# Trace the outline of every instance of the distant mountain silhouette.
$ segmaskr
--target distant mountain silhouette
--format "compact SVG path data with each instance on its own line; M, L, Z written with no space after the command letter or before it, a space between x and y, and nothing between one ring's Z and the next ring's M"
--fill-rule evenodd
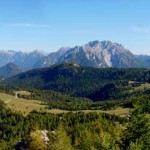
M8 64L0 68L0 74L1 78L4 77L2 78L7 78L13 76L22 72L22 71L18 66L13 63L8 63Z
M0 50L0 58L1 62L0 63L0 67L4 66L9 63L13 63L15 64L24 70L27 70L32 69L34 64L45 56L43 52L36 50L32 52L27 53L27 52L18 51L10 50L6 51Z

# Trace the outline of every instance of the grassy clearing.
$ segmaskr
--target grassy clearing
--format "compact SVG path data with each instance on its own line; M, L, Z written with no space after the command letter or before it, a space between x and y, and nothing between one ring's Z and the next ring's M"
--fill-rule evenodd
M127 108L123 108L119 107L120 108L117 108L113 110L109 110L105 111L101 110L82 110L87 113L91 112L95 112L106 113L117 115L122 116L124 116L130 113L131 109Z
M150 83L144 83L146 84L141 84L141 86L137 87L135 87L135 90L139 90L150 89Z
M150 119L150 114L146 114L146 117Z
M150 83L143 83L139 86L135 87L137 86L133 87L132 86L132 84L136 84L137 83L138 85L138 82L133 81L129 81L129 84L128 82L129 85L127 86L131 86L132 88L132 90L137 91L141 90L150 89Z
M43 102L36 100L28 100L21 98L16 98L13 96L8 94L2 93L0 93L0 99L4 101L6 103L8 107L15 111L18 111L24 113L25 115L32 111L33 110L41 111L52 113L63 113L68 111L56 109L49 110L51 109L47 109L47 105L40 105L44 103Z
M107 113L112 114L123 116L127 115L128 114L129 114L132 109L128 108L122 108L120 107L114 110L110 110L106 111Z
M54 113L54 114L63 113L69 112L69 111L57 109L51 109L51 110L47 108L47 105L43 105L42 106L43 102L36 100L28 100L21 98L14 98L16 97L8 94L2 93L0 93L0 99L4 101L7 105L10 108L15 111L21 112L22 113L26 115L33 110L35 110L43 112ZM105 113L106 113L118 115L123 116L129 114L129 113L131 109L125 108L116 108L118 109L105 111L99 110L81 110L86 113L92 112ZM72 111L75 112L77 111Z

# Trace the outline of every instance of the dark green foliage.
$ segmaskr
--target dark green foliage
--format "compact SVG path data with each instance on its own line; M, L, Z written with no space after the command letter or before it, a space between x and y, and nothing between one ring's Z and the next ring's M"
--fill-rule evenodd
M29 115L25 116L21 114L13 112L9 109L8 109L4 103L0 101L0 148L7 149L13 149L15 146L15 149L27 148L36 146L36 141L40 142L41 139L37 139L35 138L31 140L32 136L30 136L33 131L42 130L46 130L50 132L49 138L52 138L50 144L54 143L54 145L50 147L53 148L57 147L58 149L67 145L71 148L79 150L82 149L90 150L93 149L132 149L136 147L143 149L149 149L149 140L150 132L149 125L149 121L142 113L146 110L142 107L148 103L144 101L144 98L147 102L149 98L148 96L142 97L137 98L137 102L135 98L130 99L134 106L139 107L132 112L128 121L127 118L107 114L89 113L78 112L78 113L70 113L54 115L55 114L41 113L36 111L32 111ZM121 105L120 101L115 102L111 101L109 102L103 102L103 105L99 103L93 103L92 106L99 105L110 107L115 107L115 105ZM55 131L57 134L53 135L52 136L51 131ZM138 102L143 102L142 105ZM37 138L41 138L38 135ZM39 145L42 147L44 145Z
M41 149L47 149L41 140L40 136L35 137L31 134L37 132L37 130L48 130L50 139L49 143L51 149L66 149L66 145L70 149L83 150L100 149L104 150L113 149L117 150L122 149L127 149L131 150L136 149L143 150L150 149L149 136L150 138L149 120L143 115L150 112L150 89L134 90L134 88L140 87L142 83L150 82L150 71L147 69L118 69L114 68L100 69L74 66L73 64L67 64L65 63L60 65L42 69L38 69L21 74L6 81L11 86L1 85L0 88L0 92L8 93L13 95L17 91L29 91L32 95L23 95L19 94L18 96L27 99L32 99L41 100L43 104L48 104L49 109L56 108L67 110L106 110L115 109L118 107L131 108L135 109L131 114L129 118L106 114L90 113L83 113L83 112L60 114L55 115L42 112L32 111L29 115L25 116L19 113L14 112L7 108L5 104L0 101L0 149L12 150L13 148L20 150L21 148L28 149L32 149L36 147L37 143L41 143ZM54 130L56 134L52 134ZM17 87L14 85L20 85ZM129 81L134 81L130 83Z
M114 99L118 99L122 96L121 91L122 93L122 89L117 87L119 85L116 83L109 83L105 85L101 88L101 89L92 94L88 96L89 98L95 101L103 100ZM118 93L117 95L115 94Z
M116 109L117 107L132 108L137 107L138 105L143 107L143 112L150 112L150 106L149 102L150 102L149 90L144 90L144 92L139 92L139 91L134 94L132 92L131 96L129 93L128 96L125 98L121 99L122 92L124 92L123 90L114 94L113 95L114 99L112 100L102 101L98 101L92 102L90 99L78 97L72 97L68 95L62 94L54 91L48 90L41 90L30 88L7 86L0 86L0 92L2 92L14 95L15 91L27 91L31 92L31 95L24 95L18 94L19 97L27 99L33 99L43 101L42 105L46 105L48 104L49 109L58 108L58 109L69 110L107 110ZM112 88L108 89L104 90L105 91L104 93L102 92L98 94L104 95L105 99L106 97L110 99L112 98L112 92L107 92L107 94L106 95L106 91L111 91ZM99 95L95 95L94 94L93 99L96 100L99 98ZM110 87L114 87L114 84L109 84L112 86ZM104 94L105 92L105 96Z
M150 137L150 133L149 118L148 120L144 114L143 115L141 109L139 108L135 109L131 114L130 119L129 117L129 122L126 129L125 130L123 134L123 143L124 149L130 149L131 146L133 146L133 144L142 150L146 150L150 149L150 143L149 139Z
M10 146L11 148L14 144L14 143L18 142L19 139L23 136L26 131L27 133L27 130L23 129L25 128L21 129L19 128L24 126L24 117L20 114L13 112L9 109L7 109L4 103L0 101L0 145L6 147L6 149L11 149ZM5 143L8 142L8 144Z
M3 147L8 147L5 149L13 149L15 145L16 149L20 147L26 147L26 143L27 145L26 139L32 131L41 130L53 131L58 129L58 128L61 124L65 133L62 133L63 136L70 136L68 137L72 142L72 146L77 148L86 146L79 142L84 139L83 138L82 136L85 132L92 135L92 133L93 133L98 136L101 132L102 131L107 133L111 133L111 128L116 129L114 128L118 126L113 123L116 122L122 122L126 121L122 118L116 116L104 114L91 113L87 114L83 113L78 113L58 114L58 115L43 113L39 113L36 111L31 112L28 116L25 117L21 114L12 112L11 110L5 107L5 104L1 103L0 104L0 108L1 106L0 113L1 118L0 125L0 146ZM18 141L22 140L22 142Z
M129 87L127 87L129 81L147 82L149 82L150 80L150 71L147 69L138 69L134 68L130 69L105 68L97 69L99 68L80 67L70 64L65 63L60 65L47 68L39 69L35 69L21 74L2 82L8 85L22 86L27 87L33 87L38 89L51 90L59 92L73 96L90 98L97 101L98 100L115 99L119 99L125 97L127 97L129 93L128 94ZM116 93L119 93L121 94L119 95L116 97ZM120 91L124 91L127 90L127 92L122 92L120 93ZM108 91L108 87L110 88ZM105 95L107 94L108 96Z
M150 95L140 95L138 96L134 96L130 98L124 102L122 104L123 107L134 108L139 109L141 113L150 113Z

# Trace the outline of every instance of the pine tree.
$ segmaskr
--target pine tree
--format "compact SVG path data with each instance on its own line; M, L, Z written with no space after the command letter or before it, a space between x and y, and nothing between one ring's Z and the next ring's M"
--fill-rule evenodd
M150 129L148 117L147 119L144 113L143 115L141 112L141 109L139 108L137 109L135 109L131 114L130 119L129 117L129 122L126 129L125 130L123 134L124 134L123 137L123 145L124 149L130 149L135 146L136 147L141 148L141 150L146 150L150 149L150 140L149 142L150 134Z

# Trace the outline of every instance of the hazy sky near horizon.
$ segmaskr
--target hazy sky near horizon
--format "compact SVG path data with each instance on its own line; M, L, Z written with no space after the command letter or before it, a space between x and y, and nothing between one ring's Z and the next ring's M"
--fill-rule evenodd
M8 50L12 49L17 50L29 51L37 49L41 49L50 52L58 50L61 46L69 46L82 45L90 41L97 40L109 40L113 42L117 42L122 44L136 54L145 54L150 55L150 0L0 0L0 49Z

